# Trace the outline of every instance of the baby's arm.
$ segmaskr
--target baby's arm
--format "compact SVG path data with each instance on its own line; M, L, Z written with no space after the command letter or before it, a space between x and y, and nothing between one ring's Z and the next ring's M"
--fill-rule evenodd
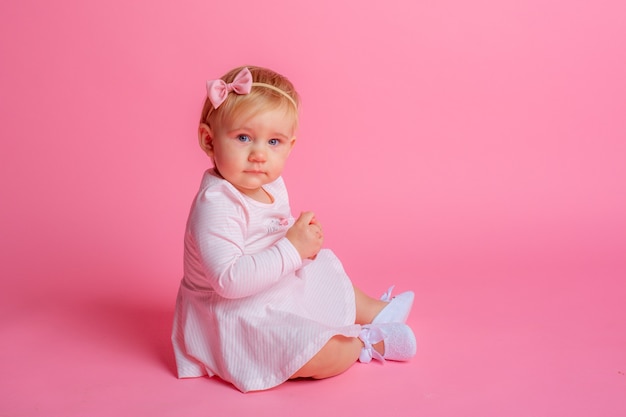
M277 282L284 276L300 268L302 264L302 259L297 248L285 237L277 241L274 245L253 254L246 254L245 245L246 227L245 216L238 207L234 205L215 207L208 201L200 202L191 218L190 231L198 251L198 260L211 288L225 298L241 298L255 294L268 288Z

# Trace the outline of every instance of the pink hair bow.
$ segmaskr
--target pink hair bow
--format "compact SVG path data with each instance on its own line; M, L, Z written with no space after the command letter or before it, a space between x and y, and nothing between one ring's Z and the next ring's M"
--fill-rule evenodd
M248 68L243 68L235 77L232 83L227 83L220 79L207 81L207 91L208 97L215 109L217 109L226 99L229 93L233 91L238 94L247 94L250 92L252 85L252 76Z

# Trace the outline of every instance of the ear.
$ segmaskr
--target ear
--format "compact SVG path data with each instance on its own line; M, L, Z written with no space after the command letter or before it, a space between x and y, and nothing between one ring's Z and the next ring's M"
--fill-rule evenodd
M296 138L295 136L290 140L289 144L290 148L289 147L289 152L291 152L296 142Z
M213 146L212 142L213 138L213 134L211 129L206 123L200 123L198 130L198 134L199 144L202 149L209 157L213 157Z

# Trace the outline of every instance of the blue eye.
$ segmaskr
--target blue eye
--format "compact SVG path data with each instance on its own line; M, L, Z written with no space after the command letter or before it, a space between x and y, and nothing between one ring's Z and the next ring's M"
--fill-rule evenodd
M237 138L240 142L248 142L250 141L250 137L248 135L240 134L242 135L238 135Z
M268 142L270 145L275 146L281 143L280 142L278 139L270 139Z

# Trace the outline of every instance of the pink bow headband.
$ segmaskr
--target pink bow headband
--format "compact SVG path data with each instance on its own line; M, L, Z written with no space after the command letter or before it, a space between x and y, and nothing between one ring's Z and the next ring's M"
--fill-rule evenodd
M217 109L226 99L230 92L235 92L236 94L243 95L249 94L253 86L268 88L277 92L288 98L297 110L297 105L294 99L284 91L272 85L264 83L253 82L251 73L248 68L243 68L235 77L232 83L227 83L220 79L207 81L207 95L214 108Z

